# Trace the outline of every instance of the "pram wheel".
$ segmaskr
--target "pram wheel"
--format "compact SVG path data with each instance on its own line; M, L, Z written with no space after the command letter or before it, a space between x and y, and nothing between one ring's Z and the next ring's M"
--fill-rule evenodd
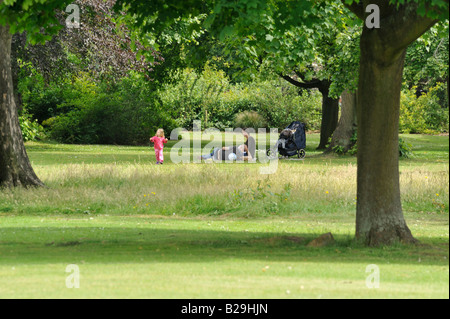
M273 149L269 148L268 150L267 148L266 154L269 159L272 159L277 157L277 151L276 151Z
M297 155L299 156L297 157L301 159L305 158L306 154L305 150L304 149L299 149Z

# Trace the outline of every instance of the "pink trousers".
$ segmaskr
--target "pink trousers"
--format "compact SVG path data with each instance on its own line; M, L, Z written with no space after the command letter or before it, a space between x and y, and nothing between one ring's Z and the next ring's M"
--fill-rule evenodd
M155 149L156 162L157 161L159 163L163 163L164 159L163 153L163 149Z

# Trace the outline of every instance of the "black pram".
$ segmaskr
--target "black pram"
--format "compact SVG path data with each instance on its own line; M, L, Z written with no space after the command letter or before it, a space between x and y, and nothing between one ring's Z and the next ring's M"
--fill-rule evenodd
M299 159L300 158L304 158L306 154L305 152L306 144L305 125L298 121L294 121L280 133L279 139L273 147L267 150L267 155L270 157L274 157L278 154L285 157L289 157L297 155Z

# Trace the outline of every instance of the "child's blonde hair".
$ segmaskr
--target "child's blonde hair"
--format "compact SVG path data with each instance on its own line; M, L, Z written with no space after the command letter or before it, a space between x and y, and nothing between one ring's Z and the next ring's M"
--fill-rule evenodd
M164 130L161 128L157 130L156 135L156 136L161 137L165 137L164 134Z

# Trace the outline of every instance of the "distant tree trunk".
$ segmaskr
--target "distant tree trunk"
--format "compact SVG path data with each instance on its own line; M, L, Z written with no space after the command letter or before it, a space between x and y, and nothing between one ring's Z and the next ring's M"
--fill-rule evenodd
M337 126L339 115L339 98L333 98L329 96L329 90L331 83L327 81L322 81L318 88L322 95L322 117L320 133L320 140L319 145L317 148L318 150L322 150L326 149L327 144L335 131Z
M13 82L11 68L11 44L12 36L9 32L9 26L0 26L0 187L12 187L21 186L25 187L36 186L43 186L43 184L36 175L33 170L26 152L18 119L18 114L15 102L13 88Z
M341 113L337 127L333 134L331 143L327 150L328 153L333 150L337 146L342 147L343 152L347 152L353 145L351 139L357 126L356 115L356 94L349 91L344 91L341 96Z

